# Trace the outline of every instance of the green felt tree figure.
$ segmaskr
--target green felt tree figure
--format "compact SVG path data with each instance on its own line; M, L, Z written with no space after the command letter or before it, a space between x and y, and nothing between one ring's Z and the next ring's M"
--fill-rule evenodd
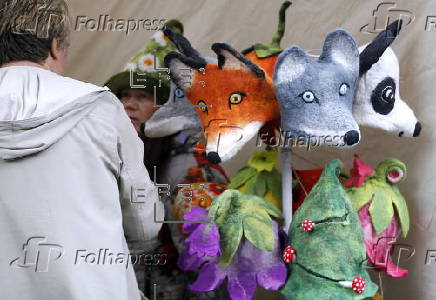
M351 203L338 179L342 163L337 159L327 164L319 180L299 209L295 213L289 229L289 245L285 252L291 247L293 257L288 265L289 273L288 281L282 290L283 294L293 300L352 300L363 299L374 296L378 289L376 285L372 282L366 270L366 257L363 234L357 214L353 209Z

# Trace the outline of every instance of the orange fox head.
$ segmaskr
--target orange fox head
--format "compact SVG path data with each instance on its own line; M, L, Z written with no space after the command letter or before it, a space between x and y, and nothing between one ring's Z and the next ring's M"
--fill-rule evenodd
M199 116L207 139L206 150L207 156L210 161L216 163L227 160L234 156L248 140L255 136L262 126L269 122L279 118L279 108L275 96L274 88L271 78L260 68L228 45L220 43L212 44L212 50L218 55L218 64L208 63L203 60L185 56L176 52L172 52L166 56L165 61L166 66L170 71L170 75L174 83L184 90L186 96L195 107Z

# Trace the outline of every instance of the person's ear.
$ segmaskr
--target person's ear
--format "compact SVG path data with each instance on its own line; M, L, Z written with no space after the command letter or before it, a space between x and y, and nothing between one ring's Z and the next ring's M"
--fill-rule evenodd
M57 39L53 39L51 45L50 49L49 56L46 62L48 66L50 71L54 72L61 75L64 73L64 70L66 62L66 51L68 51L64 48L60 47Z

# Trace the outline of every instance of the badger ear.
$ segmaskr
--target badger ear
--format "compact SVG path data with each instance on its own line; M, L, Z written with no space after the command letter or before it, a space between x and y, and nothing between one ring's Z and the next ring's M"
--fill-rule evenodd
M322 53L318 61L323 61L334 62L339 64L357 74L359 66L359 53L358 48L352 36L346 31L341 29L337 29L329 33L326 38L324 44Z
M300 76L305 70L310 61L306 54L304 50L297 46L291 46L281 53L278 57L274 73L274 81L276 85L280 84L281 82L292 81Z
M206 63L204 61L191 58L185 56L178 52L172 51L166 55L164 60L166 68L168 68L170 72L170 76L172 80L179 88L186 89L192 87L195 73L197 73L200 69L204 69L206 67Z
M385 51L392 43L395 39L401 29L402 25L402 20L397 20L386 27L386 30L382 31L373 41L366 46L359 56L359 75L361 76L367 72L371 68L373 64L377 63Z
M214 43L211 48L217 54L218 60L218 67L221 69L236 69L245 70L249 71L259 78L265 78L265 72L255 64L246 58L240 53L234 49L230 46L224 43Z

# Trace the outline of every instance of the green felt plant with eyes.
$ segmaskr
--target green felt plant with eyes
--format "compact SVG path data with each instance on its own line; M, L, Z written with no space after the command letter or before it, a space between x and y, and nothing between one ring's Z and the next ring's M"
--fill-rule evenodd
M365 268L366 257L363 234L357 214L353 209L351 203L338 178L342 164L338 159L327 164L318 182L314 187L304 202L295 213L289 229L289 245L285 251L284 258L290 262L288 266L289 274L288 280L281 292L293 300L329 300L333 299L350 300L363 299L374 296L378 287L372 282Z

